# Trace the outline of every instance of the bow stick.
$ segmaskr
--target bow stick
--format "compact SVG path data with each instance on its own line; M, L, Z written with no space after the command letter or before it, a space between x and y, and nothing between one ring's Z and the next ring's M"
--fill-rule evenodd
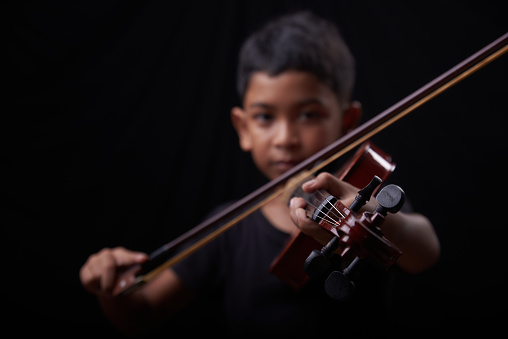
M170 267L182 260L216 238L246 217L273 199L294 188L303 180L326 166L359 145L396 122L427 102L485 66L508 51L508 33L505 34L433 80L387 109L300 163L277 178L269 182L219 213L196 226L150 254L150 260L145 264L137 266L121 275L113 292L116 295L127 292L152 279L165 269ZM191 245L173 256L170 256L175 250L198 236L202 237ZM282 186L287 180L296 176L301 180L293 180L294 184ZM204 236L203 234L221 224L221 226ZM161 264L154 266L153 262ZM135 274L141 271L140 275Z

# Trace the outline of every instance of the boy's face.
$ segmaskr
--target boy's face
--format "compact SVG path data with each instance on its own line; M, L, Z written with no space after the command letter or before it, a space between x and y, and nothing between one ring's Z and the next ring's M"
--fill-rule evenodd
M232 109L232 121L239 135L242 150L250 152L257 167L268 179L272 180L339 138L345 130L350 129L359 120L360 108L355 106L352 118L344 119L344 114L351 115L349 107L344 113L333 91L322 83L311 73L299 71L287 71L273 77L264 72L254 73L251 78L245 96L243 109L236 107Z

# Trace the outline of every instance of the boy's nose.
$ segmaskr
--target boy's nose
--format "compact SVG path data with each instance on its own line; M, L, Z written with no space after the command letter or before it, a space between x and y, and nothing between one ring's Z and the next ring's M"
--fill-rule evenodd
M295 126L289 122L285 121L281 121L278 125L274 139L274 143L276 147L290 148L295 147L299 142L298 132L296 126Z

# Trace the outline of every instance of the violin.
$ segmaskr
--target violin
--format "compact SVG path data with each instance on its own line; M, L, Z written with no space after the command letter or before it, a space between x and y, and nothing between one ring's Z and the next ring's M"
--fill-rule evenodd
M389 212L394 213L398 212L405 202L405 193L401 188L395 185L390 185L383 188L376 198L379 204L373 212L358 213L360 209L369 199L382 182L378 176L374 176L370 183L359 191L353 203L347 208L335 197L322 189L307 197L308 201L307 210L314 221L335 236L320 250L314 249L307 258L302 266L303 270L311 277L319 277L328 272L334 262L333 272L329 273L324 285L326 293L332 298L338 301L344 300L351 296L355 288L352 277L364 260L368 259L386 270L393 265L402 253L399 249L383 236L380 226ZM337 256L345 261L338 261L332 256ZM342 262L348 263L346 268L342 269Z
M151 253L147 262L141 265L136 265L120 274L113 292L113 296L126 293L151 280L161 272L187 257L235 225L241 220L282 194L295 190L302 181L368 140L375 135L409 114L419 107L496 59L508 51L508 32L469 57L397 103L300 163L277 178L269 182L237 202ZM389 254L396 260L396 250L380 236L371 238L378 245L370 246L357 239L354 246L348 246L344 236L352 237L353 232L346 232L348 226L352 230L364 230L375 234L377 221L384 214L380 212L369 215L359 215L354 210L328 200L323 206L333 206L347 215L339 224L332 222L327 224L332 228L341 230L341 234L333 239L339 239L339 248L349 248L347 257L352 259L350 270L354 270L361 258L369 257L375 260L387 249ZM336 280L339 275L331 274L329 279ZM294 184L289 184L290 179L298 178ZM379 260L381 264L394 260ZM347 276L349 271L343 270L342 275ZM383 243L382 250L376 247ZM189 242L193 244L184 248ZM341 297L342 291L336 296Z

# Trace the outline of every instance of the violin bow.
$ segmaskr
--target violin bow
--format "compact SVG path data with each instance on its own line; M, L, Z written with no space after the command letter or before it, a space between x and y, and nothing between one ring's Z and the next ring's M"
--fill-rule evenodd
M204 246L273 199L294 188L303 180L342 156L351 150L412 112L416 109L493 61L508 51L508 33L505 34L403 99L300 163L277 178L267 183L214 216L208 219L151 253L148 263L155 261L161 264L138 276L133 279L119 278L115 294L125 293L152 279L164 270L174 265ZM173 256L169 257L175 250L198 236L202 237L186 248ZM293 180L293 185L281 185L294 177L301 180ZM208 231L216 227L216 229L203 236Z

